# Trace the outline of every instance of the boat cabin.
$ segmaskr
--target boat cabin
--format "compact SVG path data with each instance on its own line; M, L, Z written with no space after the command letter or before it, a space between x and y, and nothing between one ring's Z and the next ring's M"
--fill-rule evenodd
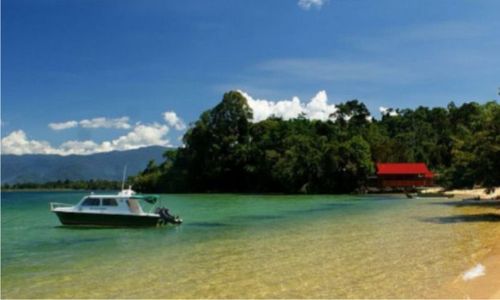
M408 188L432 186L433 184L434 175L427 167L426 163L376 163L377 173L377 183L380 188Z
M119 198L115 196L111 195L91 195L83 198L77 205L78 211L92 211L120 213L129 214L129 213L136 214L142 214L144 213L138 199L130 198L127 197L123 198Z

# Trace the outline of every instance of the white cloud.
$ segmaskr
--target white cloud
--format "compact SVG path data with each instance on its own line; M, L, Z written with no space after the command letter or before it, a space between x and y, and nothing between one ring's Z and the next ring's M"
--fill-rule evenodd
M135 127L133 131L110 142L110 146L115 150L126 150L143 147L145 146L156 145L166 146L170 144L168 139L164 139L169 130L168 126L155 123L151 125L143 125L141 124Z
M54 154L57 152L47 141L43 141L29 140L23 130L18 130L11 133L7 137L2 138L1 142L1 146L2 154L14 154L18 155L29 154Z
M328 98L325 90L319 92L311 99L309 103L306 104L306 116L310 119L325 120L329 119L330 115L337 110L335 104L328 104Z
M73 140L65 142L56 148L52 146L46 141L29 140L24 131L20 130L15 131L2 139L2 154L14 154L18 155L27 154L53 154L66 155L77 154L81 155L119 150L129 150L153 145L170 146L170 143L166 136L169 130L168 126L155 123L150 125L146 125L140 124L134 127L134 129L126 134L110 141L105 141L98 143L90 140L84 141L77 141Z
M255 99L243 91L239 92L246 98L249 105L253 111L253 122L258 122L266 119L272 116L280 117L286 120L296 118L302 113L308 119L326 120L330 118L330 115L336 111L336 106L333 104L328 104L328 98L325 91L320 91L307 103L302 103L298 97L294 97L290 100L271 101L262 99Z
M71 121L64 122L58 123L49 123L48 127L49 126L52 130L62 130L76 127L78 126L78 122L73 120Z
M297 4L298 4L299 7L305 10L308 10L314 7L318 9L321 9L322 7L326 2L326 0L299 0Z
M129 117L125 117L110 119L102 117L90 119L86 119L79 121L74 120L58 123L50 123L48 126L53 130L62 130L66 129L73 128L80 126L84 128L106 128L125 129L129 129L132 127L129 123Z
M79 123L81 127L86 128L108 128L125 129L129 129L132 127L128 124L129 118L130 117L124 117L112 119L108 119L103 117L98 117L100 118L94 118L89 120L87 119L81 120Z
M382 115L386 114L389 109L383 106L381 106L380 105L379 110Z
M397 116L398 114L395 110L391 108L387 108L383 106L381 106L380 105L379 110L382 115Z
M187 127L186 126L182 119L181 119L177 116L175 112L171 111L166 111L168 112L163 113L164 120L171 126L178 130L183 130Z

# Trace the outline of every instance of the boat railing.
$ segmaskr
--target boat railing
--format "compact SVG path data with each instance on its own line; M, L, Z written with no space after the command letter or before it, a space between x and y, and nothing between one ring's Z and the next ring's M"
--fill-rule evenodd
M60 207L71 207L74 205L70 204L64 203L51 202L50 205L50 209L53 210Z

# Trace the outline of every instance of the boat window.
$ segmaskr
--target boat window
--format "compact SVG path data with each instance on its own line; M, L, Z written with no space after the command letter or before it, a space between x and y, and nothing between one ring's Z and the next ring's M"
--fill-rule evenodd
M135 213L140 213L140 207L138 201L134 199L128 199L127 201L128 207L129 205L130 212Z
M102 200L102 205L105 206L118 206L118 204L116 200L117 199L109 198L105 198L103 199Z
M87 198L82 204L82 206L99 206L100 204L100 199L98 198Z

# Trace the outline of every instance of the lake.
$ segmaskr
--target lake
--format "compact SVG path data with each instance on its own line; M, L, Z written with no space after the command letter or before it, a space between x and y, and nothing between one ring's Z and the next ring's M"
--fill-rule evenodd
M495 243L500 233L499 223L491 219L491 208L469 206L457 207L444 199L409 199L393 195L344 196L332 195L298 196L252 195L160 195L170 210L184 219L183 225L158 228L88 228L82 229L61 227L56 215L49 211L49 201L75 203L85 194L81 192L2 192L1 248L2 298L366 298L393 298L462 297L459 291L446 288L450 282L460 279L463 272L475 266Z

